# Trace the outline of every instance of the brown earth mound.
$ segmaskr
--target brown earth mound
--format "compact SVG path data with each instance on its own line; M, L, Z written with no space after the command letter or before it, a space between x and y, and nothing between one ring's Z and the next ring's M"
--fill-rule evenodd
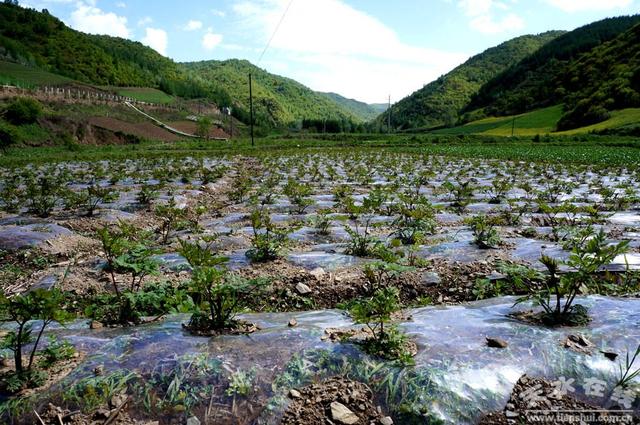
M383 415L381 409L373 404L373 394L370 388L363 383L352 381L343 377L333 377L323 382L311 385L298 390L291 390L289 396L292 400L282 420L281 425L337 424L354 425L393 425L391 418Z
M577 400L568 394L559 393L550 381L524 375L515 385L510 399L503 411L491 413L483 417L479 425L537 424L602 424L607 423L630 424L637 424L640 418L634 418L611 411L605 411L600 407L594 406Z
M192 121L185 120L181 121L167 122L166 124L180 131L191 134L197 134L197 123ZM222 129L213 125L209 133L209 137L214 138L229 138L229 135Z
M184 139L183 138L164 129L150 122L138 123L130 123L118 119L106 117L91 117L88 122L95 127L103 128L115 132L120 132L151 140L155 140L167 142L172 142Z

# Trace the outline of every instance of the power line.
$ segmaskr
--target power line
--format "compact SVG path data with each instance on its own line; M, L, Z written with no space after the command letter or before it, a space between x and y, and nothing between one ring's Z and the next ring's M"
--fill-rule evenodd
M273 33L267 43L258 60L257 65L258 67L261 62L265 54L276 35L287 14L294 0L290 0L284 12L275 28Z

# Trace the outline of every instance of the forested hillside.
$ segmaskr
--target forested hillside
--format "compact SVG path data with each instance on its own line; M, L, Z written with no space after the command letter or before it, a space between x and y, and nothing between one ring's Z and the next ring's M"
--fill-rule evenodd
M555 31L537 35L527 35L513 39L473 57L463 64L399 102L392 107L392 126L397 129L402 129L424 127L433 127L455 124L459 118L459 113L468 103L473 95L488 81L508 68L537 50L542 46L563 33ZM378 119L386 123L388 117L386 113Z
M195 64L179 64L140 43L116 37L92 35L73 30L45 10L41 12L7 3L0 3L0 59L47 71L84 83L102 86L157 88L171 95L189 98L207 98L220 106L232 105L235 116L245 122L249 122L248 87L248 75L251 71L255 77L254 93L255 97L256 123L262 126L285 126L304 120L331 120L330 124L341 129L349 129L364 121L363 117L292 80L270 74L255 67L248 62L235 60L220 62L212 61Z
M388 108L388 104L369 104L352 99L347 98L336 93L332 93L316 92L319 94L326 97L340 105L346 110L364 121L371 121Z
M253 85L254 107L256 119L274 126L301 122L305 119L322 120L330 120L348 127L363 120L355 114L343 108L334 101L309 89L296 81L269 73L253 65L249 61L232 59L224 61L206 61L181 64L189 71L191 76L199 81L214 81L225 89L234 100L236 105L246 112L249 108L248 76L252 73Z
M499 116L516 114L565 102L569 114L561 120L561 127L566 128L589 124L598 119L602 119L607 116L603 109L617 109L634 105L631 82L637 69L638 29L633 27L640 22L640 15L628 17L610 18L580 28L559 37L499 75L483 86L465 109L469 112L476 111L472 116Z

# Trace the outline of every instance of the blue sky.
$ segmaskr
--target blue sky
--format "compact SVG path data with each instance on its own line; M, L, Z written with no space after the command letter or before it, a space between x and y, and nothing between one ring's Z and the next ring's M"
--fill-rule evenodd
M256 63L288 5L288 13L259 65L268 71L295 79L316 90L337 92L345 96L368 102L385 102L389 94L395 102L450 70L471 56L516 36L556 29L570 30L603 17L639 13L640 0L298 0L155 0L26 0L21 5L39 9L46 8L73 28L86 32L113 35L137 40L178 61L242 58Z

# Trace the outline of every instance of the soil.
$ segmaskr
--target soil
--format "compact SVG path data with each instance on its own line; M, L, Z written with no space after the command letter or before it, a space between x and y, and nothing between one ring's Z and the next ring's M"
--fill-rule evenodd
M103 117L91 117L88 122L93 126L109 130L113 132L120 132L140 137L140 138L170 142L178 141L184 138L172 133L150 122L138 123L130 123L115 118Z
M46 390L63 379L77 367L84 359L86 355L82 352L76 352L71 359L60 361L55 363L45 370L47 377L45 381L40 387L34 388L27 388L20 391L16 396L23 397L27 397L33 394L40 393ZM12 357L3 361L0 365L0 378L7 374L15 370L15 364ZM37 368L41 357L40 355L36 355L34 359L34 368ZM26 355L24 359L28 361Z
M535 378L524 375L515 385L508 403L503 411L491 413L482 418L479 425L544 424L599 424L606 423L635 424L640 423L638 416L625 422L623 417L611 412L595 414L595 420L591 421L587 420L582 421L576 420L580 411L585 412L584 419L594 410L602 410L602 407L594 406L577 400L569 395L561 395L556 392L551 382L544 379ZM548 420L539 420L542 412ZM533 399L528 395L533 393L537 396ZM559 414L566 411L566 415Z
M350 380L344 377L334 377L325 381L296 390L292 390L289 395L291 402L282 420L281 425L338 424L371 425L393 424L392 420L383 414L381 408L374 405L372 391L367 385ZM349 410L352 414L350 419L338 420L335 414L337 403Z
M166 122L167 125L186 133L193 134L197 134L197 123L192 121L185 120L185 121ZM229 135L221 128L213 125L209 132L209 137L214 138L229 138Z
M237 320L232 327L216 330L212 330L208 329L206 330L196 329L191 327L187 324L183 324L182 327L190 333L197 336L202 336L211 337L223 335L247 335L255 332L261 329L260 327L252 323L240 320Z

